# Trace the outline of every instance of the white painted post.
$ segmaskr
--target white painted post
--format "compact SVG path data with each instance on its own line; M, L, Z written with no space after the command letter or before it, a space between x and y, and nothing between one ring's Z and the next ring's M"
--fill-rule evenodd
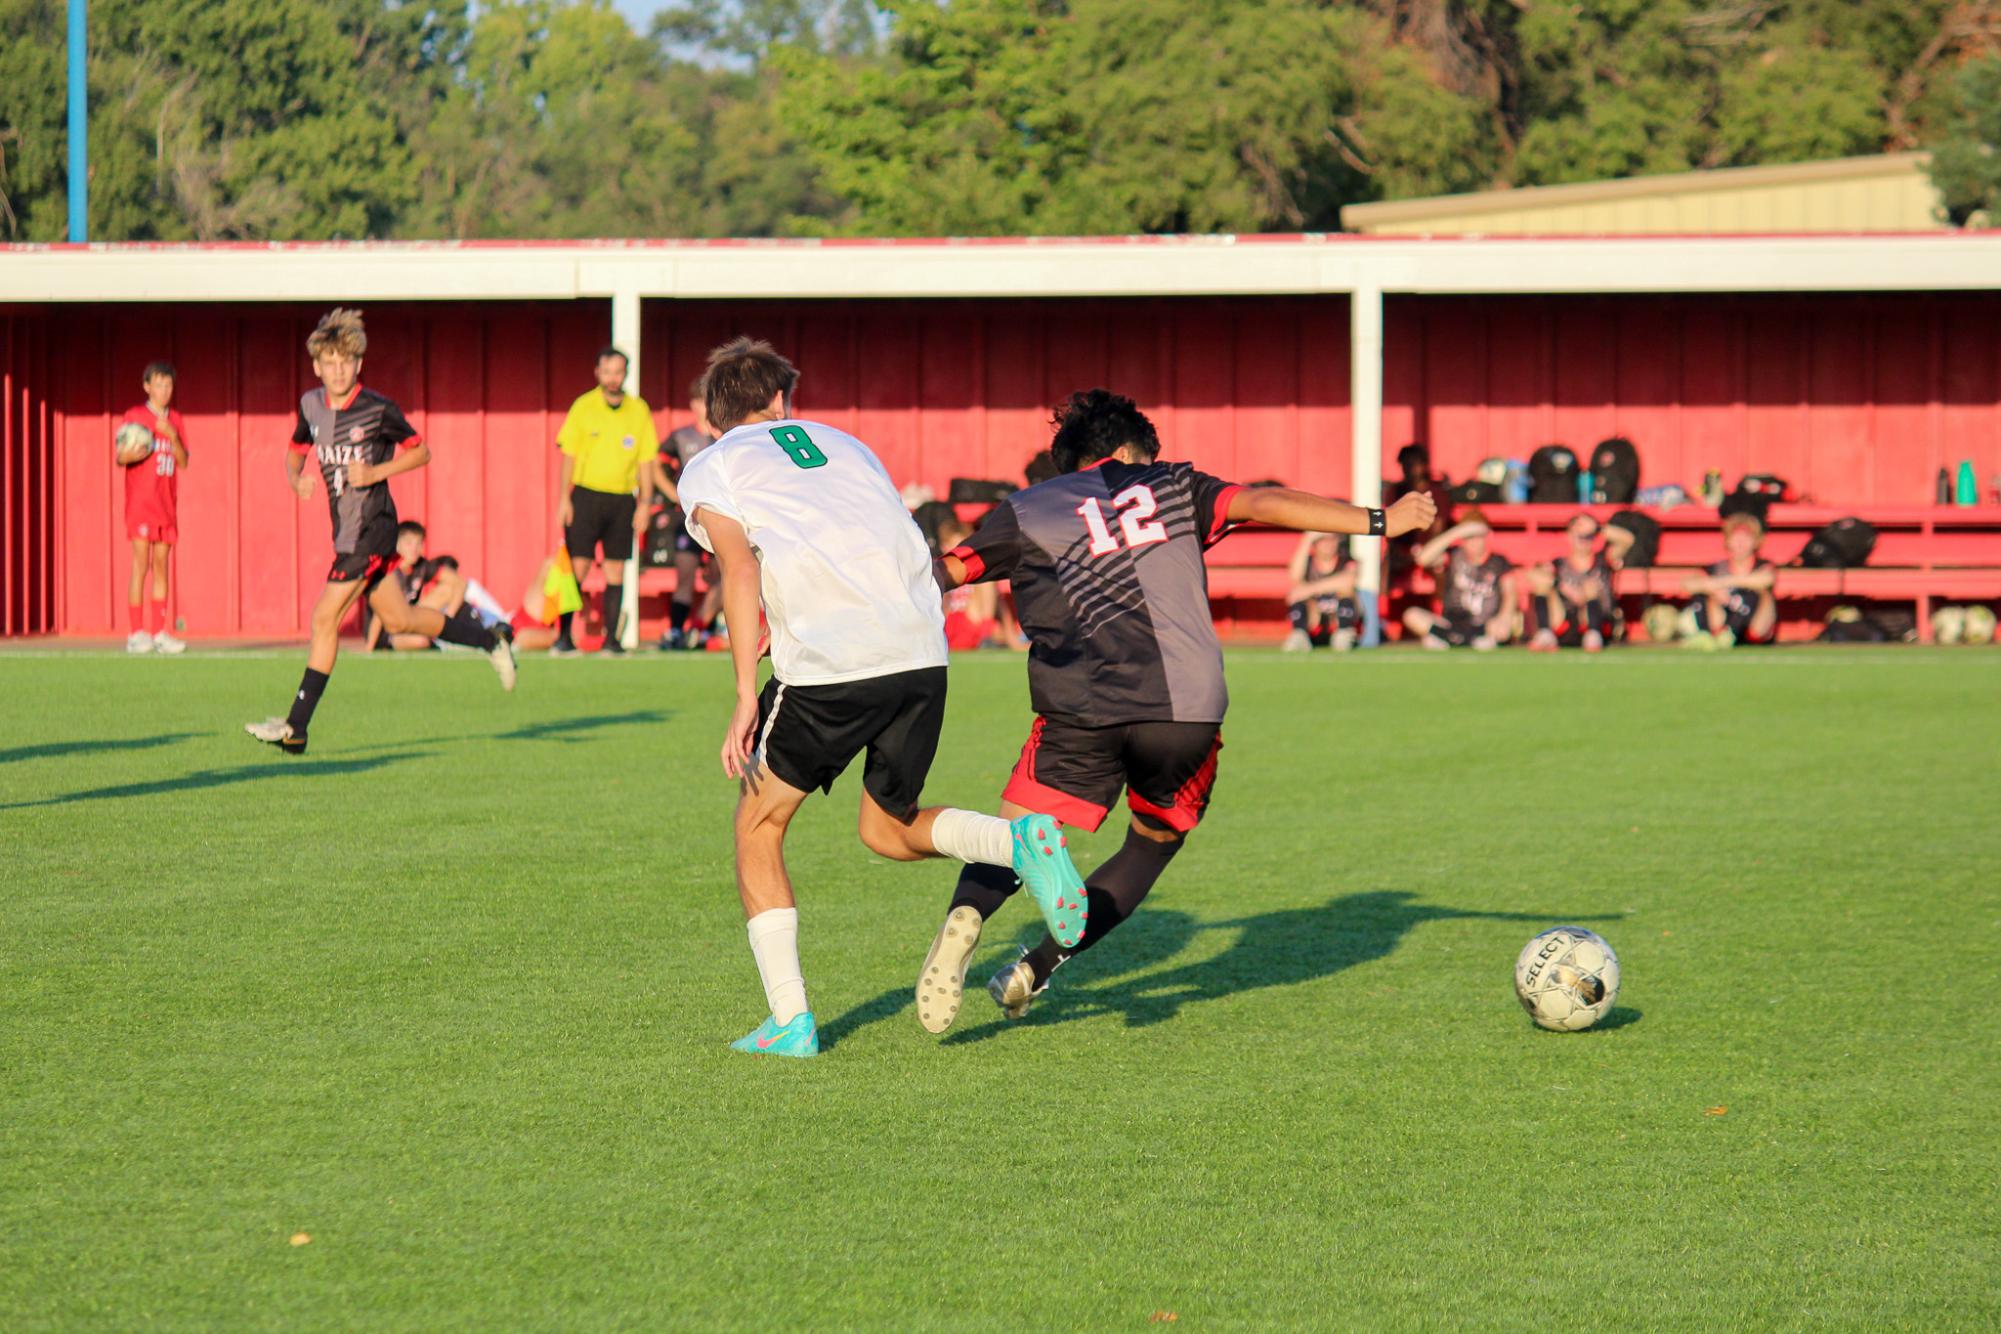
M1378 285L1361 282L1351 294L1351 395L1352 503L1366 507L1379 507L1382 502L1383 293ZM1364 620L1361 644L1372 647L1379 644L1382 636L1380 599L1384 561L1383 540L1366 538L1353 543L1358 567L1358 597Z
M628 356L627 393L638 394L641 359L640 294L635 288L622 288L614 293L612 300L612 343ZM639 584L641 565L639 544L635 543L633 554L626 562L624 571L625 591L619 626L606 628L627 651L637 649L639 639Z

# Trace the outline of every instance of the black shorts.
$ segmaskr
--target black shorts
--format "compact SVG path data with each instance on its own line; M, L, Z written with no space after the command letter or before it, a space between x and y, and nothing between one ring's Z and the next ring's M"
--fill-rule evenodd
M397 566L396 537L397 521L393 514L384 521L374 521L365 526L357 537L354 550L348 553L336 553L327 577L327 583L348 583L360 580L364 585L364 597Z
M885 812L906 823L916 815L923 787L935 755L946 709L946 668L936 667L827 685L790 687L771 679L760 696L759 748L763 764L780 780L803 791L828 790L855 757L866 749L863 787Z
M1150 815L1183 834L1195 828L1205 814L1213 787L1222 742L1220 724L1155 721L1091 728L1038 716L1003 794L1007 801L1086 830L1097 831L1123 789L1134 814Z
M1471 614L1462 611L1441 613L1435 620L1429 633L1454 647L1467 647L1487 632L1486 624Z
M589 562L601 545L606 562L624 562L632 555L634 538L632 526L637 504L635 496L604 493L580 487L571 489L572 521L565 531L565 549L575 562Z

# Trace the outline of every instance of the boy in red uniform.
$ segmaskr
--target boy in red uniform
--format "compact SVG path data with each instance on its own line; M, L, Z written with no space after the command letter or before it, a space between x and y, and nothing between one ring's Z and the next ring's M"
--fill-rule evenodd
M125 468L125 516L132 557L128 594L128 653L182 653L186 645L169 633L166 623L171 549L177 540L177 475L188 466L189 456L182 416L170 406L175 390L175 370L169 362L155 360L146 367L141 380L147 401L126 411L113 431L135 424L153 434L152 452ZM149 571L152 585L150 602L143 599Z

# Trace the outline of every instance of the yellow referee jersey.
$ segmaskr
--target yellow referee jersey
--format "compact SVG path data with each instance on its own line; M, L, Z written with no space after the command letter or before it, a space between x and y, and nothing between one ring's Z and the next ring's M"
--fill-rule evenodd
M556 437L561 451L572 458L572 485L608 494L631 495L637 490L640 463L656 454L658 446L650 408L638 394L625 394L617 408L610 407L600 390L595 388L574 400Z

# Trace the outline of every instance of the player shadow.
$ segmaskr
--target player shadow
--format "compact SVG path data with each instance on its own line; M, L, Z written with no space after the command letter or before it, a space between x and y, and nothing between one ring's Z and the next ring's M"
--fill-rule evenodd
M38 800L0 804L0 811L64 805L90 801L182 794L274 778L321 777L367 772L405 761L430 757L433 752L414 750L373 756L324 760L280 759L226 769L209 769L164 779L87 789Z
M674 716L670 711L654 710L640 710L619 714L600 714L532 723L495 735L496 740L552 740L571 743L588 739L578 734L616 727L662 723Z
M871 999L854 1006L818 1029L822 1051L831 1049L860 1029L892 1018L914 1004L914 984L905 984L888 989Z
M78 739L25 746L0 751L0 765L36 759L116 751L132 751L172 745L196 737L196 733L172 733L145 737L114 739Z
M1338 896L1318 906L1281 910L1223 921L1199 923L1183 912L1141 910L1113 937L1060 969L1049 991L1018 1024L1001 1019L953 1034L945 1041L960 1044L989 1040L1008 1028L1071 1022L1109 1014L1123 1017L1128 1028L1145 1027L1175 1018L1186 1006L1259 989L1288 987L1327 978L1353 967L1389 957L1415 928L1438 920L1473 919L1537 923L1602 920L1588 917L1465 910L1417 902L1410 892L1383 890ZM1235 931L1236 935L1222 953L1206 961L1141 972L1178 957L1202 932ZM1105 973L1091 969L1101 951L1113 956L1102 961Z

